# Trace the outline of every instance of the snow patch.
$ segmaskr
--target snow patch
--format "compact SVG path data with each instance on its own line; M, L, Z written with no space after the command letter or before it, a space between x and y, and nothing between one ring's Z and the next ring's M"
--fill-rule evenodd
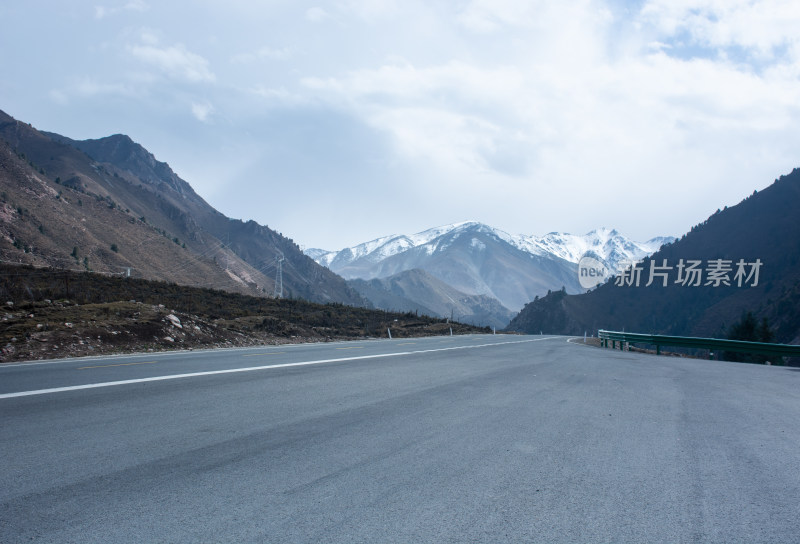
M476 238L472 238L470 242L470 247L471 247L480 251L485 250L486 246L483 242Z

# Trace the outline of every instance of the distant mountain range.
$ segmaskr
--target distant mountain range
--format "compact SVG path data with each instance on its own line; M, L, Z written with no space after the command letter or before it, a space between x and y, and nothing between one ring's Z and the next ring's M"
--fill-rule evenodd
M356 279L347 281L351 286L378 308L390 310L414 312L427 315L451 318L462 323L493 327L497 329L503 329L515 314L506 308L496 299L483 295L469 295L458 290L420 269L412 269L384 278L376 278L369 280Z
M537 296L544 296L548 291L565 288L570 293L584 292L578 281L577 264L582 255L590 253L616 273L626 261L641 259L675 238L668 237L655 238L646 242L634 242L614 230L599 229L582 236L558 233L551 233L541 237L524 235L516 236L478 222L468 221L430 229L416 234L387 236L338 251L307 249L306 254L348 280L383 280L388 285L396 282L398 275L413 270L421 270L459 292L461 297L480 296L496 299L505 309L516 312ZM376 300L375 293L367 293L361 283L350 283L380 308L383 302Z
M370 305L340 277L303 254L293 241L263 225L228 218L213 208L163 162L123 134L93 140L77 141L57 134L42 132L0 111L0 259L7 262L136 276L188 285L215 288L261 296L272 296L275 285L277 258L282 255L283 296L303 298L315 302L338 302L354 305Z
M746 312L751 312L758 320L767 319L777 342L800 343L800 190L800 169L796 169L762 190L755 192L736 206L719 210L674 243L665 246L642 262L635 270L629 270L588 293L575 295L556 292L527 304L508 327L514 331L538 333L573 334L594 333L600 328L633 332L694 336L725 337Z
M283 296L438 315L480 325L503 327L523 305L553 289L580 293L576 261L589 252L614 272L626 261L640 259L673 239L661 237L641 243L631 241L612 229L599 229L582 236L554 233L543 236L515 236L475 221L452 224L411 235L388 236L336 252L311 249L304 254L292 240L260 224L227 218L206 202L165 163L123 134L91 140L74 140L66 136L40 131L0 111L0 261L131 276L263 296L274 293L278 260L281 256Z

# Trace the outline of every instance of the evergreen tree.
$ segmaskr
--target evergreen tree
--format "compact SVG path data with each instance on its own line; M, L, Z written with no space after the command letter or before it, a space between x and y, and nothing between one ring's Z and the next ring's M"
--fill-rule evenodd
M774 334L770 328L768 320L766 317L759 322L752 312L748 311L742 315L742 318L730 328L727 339L754 342L771 343L774 338ZM729 352L723 352L723 358L729 361L760 363L762 364L769 360L774 362L776 357L757 354L753 354ZM782 365L782 358L778 357L776 362Z

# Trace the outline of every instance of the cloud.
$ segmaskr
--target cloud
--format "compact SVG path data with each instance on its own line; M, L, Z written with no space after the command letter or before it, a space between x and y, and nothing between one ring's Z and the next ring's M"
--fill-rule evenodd
M494 32L505 26L511 25L516 26L530 24L535 20L535 15L538 10L535 2L522 2L511 0L498 0L494 1L480 0L472 0L465 5L459 13L456 20L467 29L480 33L489 33Z
M718 52L730 48L742 48L758 60L769 61L781 56L781 48L789 44L797 44L800 39L797 30L800 26L800 4L793 0L727 0L723 2L715 0L648 0L641 9L641 21L652 26L663 36L685 36L693 43L713 48Z
M151 35L147 35L141 44L130 46L129 51L138 60L157 69L170 78L184 80L195 83L206 82L214 82L216 77L209 67L208 61L201 56L191 52L182 43L171 46L159 46Z
M99 81L92 77L75 78L75 81L65 87L49 91L49 97L59 104L68 104L72 98L78 98L85 99L111 97L133 98L139 94L135 88L129 84L116 82L107 82Z
M551 35L579 25L588 30L606 25L610 21L611 13L604 3L593 0L579 0L564 3L541 0L470 0L459 11L455 20L466 29L479 33L493 33L511 28L526 29L537 29ZM551 26L555 21L560 25L555 28Z
M125 11L146 12L150 7L142 0L131 0L123 5L111 7L103 6L95 6L95 18L99 20L103 19L109 16L117 14Z
M390 20L397 16L401 11L399 6L397 0L344 0L340 5L342 9L355 15L359 18L366 21L373 22L381 20ZM407 10L409 4L408 0L404 3Z
M308 78L302 81L307 88L329 94L330 99L344 107L351 108L370 125L392 135L401 154L413 158L426 158L447 169L491 169L491 157L498 158L505 141L516 140L515 147L519 148L519 130L515 129L517 114L498 110L499 106L516 102L525 91L524 75L512 67L482 68L459 62L453 62L439 66L418 68L408 63L383 66L375 70L360 70L339 78L320 79Z
M230 60L235 63L250 63L261 60L279 60L281 61L289 59L291 55L290 51L287 47L277 49L265 46L260 48L255 52L236 54Z
M75 93L83 97L94 97L102 95L108 95L131 96L135 94L133 90L123 84L117 83L113 83L99 82L90 78L84 78L71 88Z
M267 106L271 109L294 109L298 107L310 107L312 103L307 96L290 91L284 87L279 87L275 88L262 85L257 85L246 89L243 92L252 96L257 97L260 106Z
M214 107L208 102L192 102L191 107L192 113L196 119L200 121L205 123L209 122L209 117L214 111Z
M330 17L329 13L321 7L316 6L309 8L305 11L305 15L306 19L312 22L317 23L322 22Z
M609 223L642 238L665 233L675 234L707 216L707 207L734 203L757 185L797 166L800 78L800 5L794 0L577 0L465 0L458 2L355 0L315 3L229 1L151 4L147 32L124 18L148 7L142 2L94 0L105 5L94 12L103 24L90 20L55 52L33 47L9 58L7 81L27 81L31 88L52 89L48 95L8 99L28 105L29 118L71 118L77 127L91 119L101 132L131 131L158 142L163 157L180 164L196 183L230 199L229 213L245 218L235 195L250 194L257 172L270 171L266 199L275 185L327 188L317 211L345 209L355 199L362 208L373 210L370 222L353 216L349 240L357 243L362 233L384 234L378 220L391 216L399 231L406 215L418 228L473 216L512 231L586 229ZM34 22L6 7L7 31L0 41L20 43L37 30ZM245 173L227 172L246 146L254 169ZM298 218L287 231L300 238L320 235ZM404 213L390 214L388 203L400 199ZM656 198L663 214L646 213ZM208 152L199 158L196 149L203 138ZM194 25L185 25L189 8Z
M500 222L516 216L518 225L533 214L550 229L589 229L613 220L596 218L615 209L619 195L625 194L628 212L612 222L630 232L653 229L643 236L681 232L674 219L678 214L701 220L708 202L731 205L737 200L723 195L749 192L762 174L796 161L795 123L800 122L798 65L790 53L775 50L767 70L723 55L686 55L687 30L679 25L655 27L647 3L643 12L623 17L597 2L582 2L582 10L553 3L507 2L475 2L467 4L458 20L467 41L458 60L436 61L434 55L392 60L300 80L304 93L328 107L346 111L389 138L394 155L420 177L403 185L407 194L453 203L452 194L460 194L464 215L496 214ZM791 35L758 42L758 33L744 29L698 35L690 39L706 46L760 48L796 39ZM697 200L659 198L664 215L657 220L634 211L649 208L658 192L693 194ZM506 213L493 213L487 204L498 201L498 194L513 195L514 202L497 203ZM593 217L596 223L570 224L565 218ZM496 47L486 58L481 47Z

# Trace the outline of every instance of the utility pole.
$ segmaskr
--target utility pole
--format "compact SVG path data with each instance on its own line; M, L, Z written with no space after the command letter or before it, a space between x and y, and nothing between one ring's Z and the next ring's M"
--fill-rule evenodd
M229 257L228 253L224 253L225 259L225 271L227 272L229 269ZM223 250L227 248L230 244L230 234L226 235L226 242L223 246Z
M274 294L275 298L282 298L283 294L282 275L282 263L284 260L284 255L279 249L278 251L279 255L276 258L276 266L277 264L276 273L275 287Z

